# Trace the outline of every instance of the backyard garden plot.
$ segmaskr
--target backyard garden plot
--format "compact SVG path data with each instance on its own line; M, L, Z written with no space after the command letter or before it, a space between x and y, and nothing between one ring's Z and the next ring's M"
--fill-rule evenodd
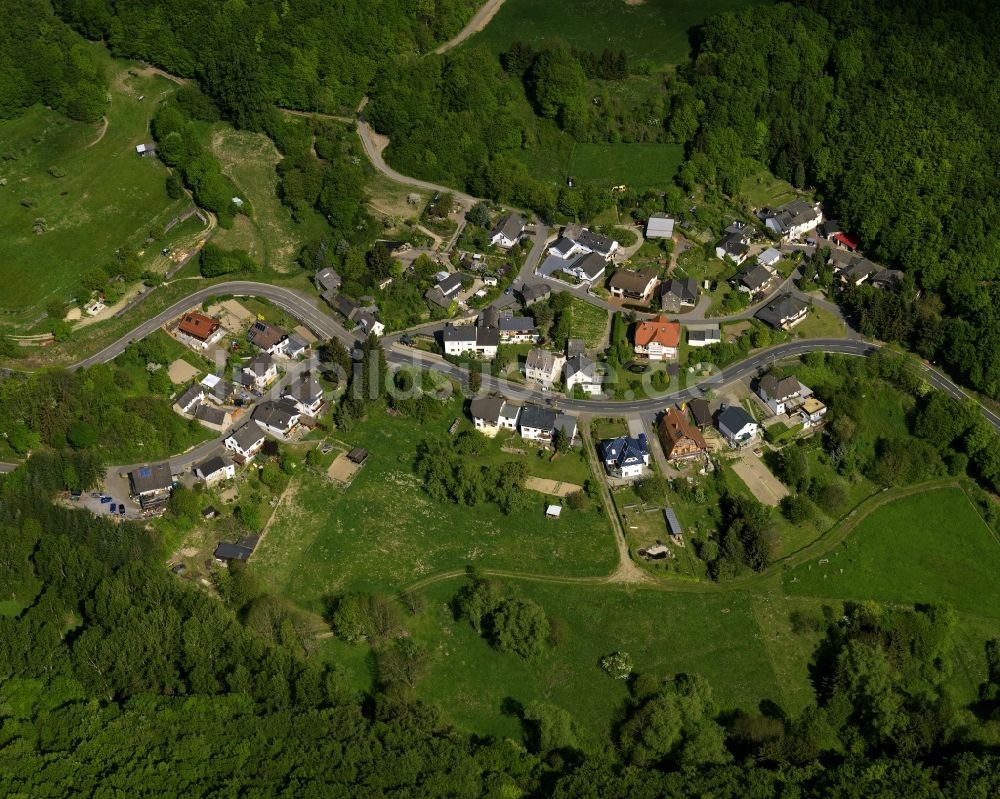
M567 312L570 316L570 338L583 338L587 349L598 349L604 344L608 329L609 315L607 311L578 298L573 297Z

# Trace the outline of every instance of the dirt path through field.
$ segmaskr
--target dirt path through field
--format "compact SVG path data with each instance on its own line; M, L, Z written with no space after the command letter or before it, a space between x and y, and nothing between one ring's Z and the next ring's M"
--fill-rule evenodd
M102 122L101 127L95 139L87 145L88 149L98 144L104 138L109 126L109 117L105 114L102 118Z
M437 48L434 53L440 55L456 47L474 34L484 29L493 18L503 4L504 0L488 0L472 18L466 26L454 37Z

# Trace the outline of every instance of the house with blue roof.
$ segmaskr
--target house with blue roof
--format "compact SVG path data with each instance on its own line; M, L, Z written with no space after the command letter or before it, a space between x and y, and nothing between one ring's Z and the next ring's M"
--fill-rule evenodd
M628 479L640 477L650 462L650 454L646 435L642 433L636 438L625 436L602 441L599 446L599 453L604 463L607 472L610 476L623 479Z

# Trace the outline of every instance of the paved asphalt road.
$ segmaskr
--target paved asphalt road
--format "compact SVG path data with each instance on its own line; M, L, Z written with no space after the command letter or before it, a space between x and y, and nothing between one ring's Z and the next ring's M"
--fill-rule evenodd
M701 395L705 388L716 387L758 372L774 361L817 351L866 357L878 350L879 345L853 339L807 339L771 347L700 381L692 387L650 399L628 400L593 399L585 400L565 398L492 377L483 377L484 388L500 392L512 399L548 404L557 409L579 413L616 414L643 414L657 411L672 403ZM108 361L120 354L128 344L146 336L182 312L212 296L227 295L263 297L299 320L323 339L337 338L350 347L357 338L318 306L316 299L300 292L252 281L234 281L213 285L193 293L137 327L114 343L70 368L77 369ZM465 370L430 354L390 343L385 356L392 366L419 365L437 370L464 385L467 377ZM929 384L956 398L974 399L934 368L924 364L924 371ZM218 446L224 435L171 459L176 468L184 468L205 457ZM1000 417L980 404L981 411L993 427L1000 432ZM0 472L12 470L15 464L0 464Z

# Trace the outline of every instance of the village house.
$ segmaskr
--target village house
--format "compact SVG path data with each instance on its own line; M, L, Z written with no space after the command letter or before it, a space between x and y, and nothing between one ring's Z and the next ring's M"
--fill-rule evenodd
M196 477L204 482L206 486L211 486L221 481L235 478L235 465L231 459L223 455L215 455L194 466L194 472Z
M739 405L727 405L722 408L716 417L717 427L732 449L746 446L755 440L758 434L759 426L750 414Z
M568 259L578 255L594 254L606 260L619 249L619 243L611 238L592 232L587 228L576 225L568 225L563 230L561 235L549 248L548 253L563 259Z
M647 268L639 271L619 269L612 275L608 284L610 292L613 297L628 299L638 302L648 302L658 281L658 273L656 269Z
M865 257L858 257L854 256L846 265L838 264L835 259L834 266L834 272L842 284L856 286L860 285L883 269Z
M585 341L581 338L569 338L566 342L565 353L566 357L570 358L576 355L584 354L586 350Z
M168 461L159 463L141 466L128 473L130 497L137 501L145 513L161 513L165 511L170 499L173 486L173 479L172 470Z
M544 349L534 348L529 351L525 363L525 377L529 380L536 382L547 388L551 388L558 381L565 360L563 356Z
M647 221L645 236L646 239L667 239L672 238L674 230L674 219L669 216L656 214L649 217Z
M824 403L814 397L807 397L797 411L801 419L804 428L810 428L820 423L827 412L827 408Z
M256 356L242 368L243 385L258 390L263 390L276 380L278 376L277 366L274 360L268 355L261 353Z
M256 347L269 355L276 355L283 354L287 346L288 335L285 331L262 320L257 320L251 326L246 339Z
M347 297L341 294L337 294L329 300L332 307L347 320L351 320L354 313L359 310L359 306Z
M383 323L379 321L371 311L363 308L356 308L351 314L349 319L357 324L357 329L367 335L373 335L380 338L385 333L385 327Z
M332 268L327 267L318 271L314 278L317 289L325 301L332 304L333 299L340 287L342 280L340 275Z
M254 535L249 536L244 536L238 539L237 543L220 542L217 546L214 552L214 556L217 560L225 562L234 561L239 561L243 562L247 561L254 551L259 541L260 536Z
M299 424L301 415L295 403L287 398L279 401L269 400L261 403L254 409L253 419L261 429L279 439L283 439L289 436Z
M575 387L579 387L583 392L593 395L601 393L602 387L602 377L597 371L597 366L595 362L583 353L578 353L567 358L564 367L564 382L567 392L571 392Z
M637 355L656 361L672 359L677 357L680 338L680 324L669 320L664 315L659 315L654 320L640 322L636 327L634 335L634 348Z
M201 313L191 312L184 315L179 322L177 331L185 337L188 344L196 349L206 350L224 336L226 332L218 321Z
M786 293L770 302L758 311L754 316L775 329L789 330L802 321L808 313L808 304L790 293Z
M633 479L642 476L650 461L650 456L647 439L645 433L641 433L635 438L625 436L602 441L599 445L599 454L604 464L607 474L613 477L621 479Z
M716 344L721 342L721 330L719 324L707 324L703 325L687 325L687 339L690 347L699 348Z
M501 344L537 343L540 337L533 318L526 316L513 316L510 311L498 315L497 326Z
M497 352L500 341L499 330L490 327L469 325L448 325L441 332L445 355L459 356L469 353L485 360L491 360L496 357Z
M217 405L224 405L229 404L235 394L236 388L233 383L213 374L208 374L201 380L200 384L204 393L204 399L208 400Z
M506 249L510 249L518 243L525 229L525 220L515 213L510 213L503 217L491 231L489 240L492 245Z
M263 447L266 436L262 429L252 422L248 422L230 434L224 441L225 448L232 453L235 461L241 464L245 464L251 462Z
M700 431L712 426L713 420L709 402L702 398L693 398L687 404L687 408L690 412L696 426Z
M576 437L577 428L575 417L547 408L527 403L521 410L519 421L520 436L524 439L546 443L551 442L557 430L561 431L572 445Z
M291 334L286 341L286 347L284 352L284 356L290 359L295 359L307 352L310 348L308 343L302 339Z
M303 374L298 380L284 389L282 397L293 403L301 415L316 417L323 405L324 388L315 378L308 374Z
M202 402L205 397L204 388L198 384L193 384L186 389L178 398L175 402L173 407L178 412L182 414L192 414L197 406Z
M773 285L777 278L777 274L764 266L755 263L740 272L733 278L737 290L753 296L763 293Z
M707 445L701 432L688 421L687 413L674 407L667 409L662 418L658 427L658 434L661 445L668 460L677 461L696 457L702 454L706 449Z
M767 228L780 236L783 241L792 241L800 238L807 233L816 229L823 220L822 212L819 203L811 204L801 199L795 199L777 209L765 214L764 223Z
M476 429L491 437L496 435L500 430L516 430L521 408L496 395L474 398L470 403L470 414Z
M800 383L794 376L779 378L774 373L768 373L757 382L757 394L773 415L782 415L787 411L799 405L804 397L811 395L811 391Z
M726 229L721 239L717 242L715 251L718 258L724 260L728 257L737 265L741 265L749 255L749 247L752 231L751 227L741 222L735 222Z
M660 306L662 311L672 313L680 313L687 309L693 308L697 303L699 291L697 282L693 277L683 279L673 279L663 282L660 287Z
M193 414L194 418L208 428L216 430L220 432L229 427L232 422L232 415L228 410L211 406L203 403L196 407Z
M782 255L780 251L773 247L770 247L760 253L756 258L757 263L761 266L773 271L778 262L781 260Z
M545 284L530 286L522 286L520 292L522 304L526 307L530 306L540 301L547 299L551 296L551 288Z
M596 253L589 253L578 257L563 267L562 271L580 281L586 283L594 283L602 277L607 267L607 260L602 256Z

